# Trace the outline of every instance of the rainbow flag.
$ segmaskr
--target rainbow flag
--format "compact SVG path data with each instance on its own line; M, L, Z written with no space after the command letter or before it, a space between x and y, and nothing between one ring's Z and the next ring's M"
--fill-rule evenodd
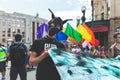
M90 35L88 31L84 26L80 24L78 25L76 30L81 34L83 39L88 40L86 41L90 42L92 38L91 33Z
M85 24L81 25L81 24L78 25L76 30L74 29L73 28L68 22L65 30L64 28L64 31L63 31L58 34L57 35L57 39L60 40L64 40L65 42L65 40L70 42L74 42L76 44L81 44L85 41L92 45L97 46L99 45L99 41L95 38L93 31Z
M76 41L81 42L82 38L82 35L78 32L72 28L72 27L68 22L67 25L66 29L64 33L68 36L75 39Z
M87 42L90 42L92 45L97 46L99 45L99 40L96 39L92 30L85 24L83 24L84 27L91 36L91 40Z

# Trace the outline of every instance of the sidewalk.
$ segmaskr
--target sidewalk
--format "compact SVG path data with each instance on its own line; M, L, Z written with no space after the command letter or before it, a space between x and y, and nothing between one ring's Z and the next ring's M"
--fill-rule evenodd
M28 71L27 74L27 80L35 80L36 70L35 68L34 70ZM9 60L8 65L6 68L6 80L10 80L9 71L10 73L10 62ZM20 80L19 75L17 79L18 80ZM0 73L0 80L1 80L1 76L2 77Z

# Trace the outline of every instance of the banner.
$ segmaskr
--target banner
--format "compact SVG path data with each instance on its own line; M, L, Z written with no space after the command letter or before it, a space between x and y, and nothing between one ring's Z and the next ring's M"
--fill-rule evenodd
M83 54L79 55L78 55L68 52L66 52L66 51L54 48L52 48L49 51L48 50L49 54L53 60L58 71L60 75L62 80L120 80L120 57L116 58L110 58L106 59L100 58L92 58L88 56L82 55Z

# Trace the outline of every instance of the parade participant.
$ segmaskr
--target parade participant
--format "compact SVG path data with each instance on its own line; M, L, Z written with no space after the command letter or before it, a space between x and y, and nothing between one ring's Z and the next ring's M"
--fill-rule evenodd
M84 55L85 54L88 56L90 56L90 53L91 51L87 45L86 49L85 47L83 53L84 51Z
M98 52L99 57L102 58L106 58L107 52L107 51L103 45L100 50Z
M7 61L6 54L6 50L3 48L1 42L0 45L0 71L2 74L2 79L0 80L5 80L6 68L6 59Z
M59 31L58 28L54 27L50 27L48 33L48 35L40 39L34 41L32 46L31 48L31 52L32 52L30 56L30 63L34 65L34 64L38 64L36 74L36 80L61 80L60 77L60 76L55 66L53 61L49 55L48 53L48 49L52 47L56 47L61 49L65 49L64 45L56 40L55 37L55 36L58 32Z
M49 9L47 9L51 12L52 16L51 14L52 19L48 22L49 27L56 27L61 30L62 30L64 24L68 21L73 20L71 19L62 20L60 17L56 17L53 12Z
M57 33L61 30L62 30L63 24L65 24L68 20L72 20L73 19L68 19L63 21L60 17L56 17L53 12L49 9L49 11L50 11L52 15L52 19L48 22L48 26L49 30L48 31L48 35L44 37L34 41L33 44L31 48L31 52L32 52L30 56L30 60L29 60L31 64L38 64L36 75L36 79L39 80L60 80L60 77L52 60L48 54L47 49L48 51L48 48L55 46L58 48L63 48L65 49L64 45L56 40L55 37Z
M95 58L98 56L97 51L95 46L92 46L90 53L91 58L92 57L96 57Z
M81 51L81 50L78 45L75 45L74 43L72 50L73 53L79 55L80 55Z
M16 34L15 37L15 42L8 47L8 51L6 52L8 52L8 56L9 56L11 61L10 76L10 80L17 80L17 77L19 73L19 75L21 80L27 80L27 76L25 64L25 61L26 57L25 59L27 52L28 52L27 47L24 43L20 42L22 41L22 36L20 34Z
M120 55L120 33L116 33L115 35L114 33L114 37L113 35L115 43L110 47L111 58L112 57L118 57L116 56Z

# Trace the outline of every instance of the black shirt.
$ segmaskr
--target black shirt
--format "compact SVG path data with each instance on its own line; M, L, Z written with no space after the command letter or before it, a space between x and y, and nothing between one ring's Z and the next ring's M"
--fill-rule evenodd
M54 64L50 56L49 56L44 59L38 64L36 77L37 79L38 80L60 80L60 77ZM41 55L42 51L43 51L48 48L51 47L57 47L58 48L65 49L64 45L56 40L56 39L48 37L48 36L45 37L39 40L36 40L34 41L32 46L30 50L33 51L35 51L37 54L37 56Z

